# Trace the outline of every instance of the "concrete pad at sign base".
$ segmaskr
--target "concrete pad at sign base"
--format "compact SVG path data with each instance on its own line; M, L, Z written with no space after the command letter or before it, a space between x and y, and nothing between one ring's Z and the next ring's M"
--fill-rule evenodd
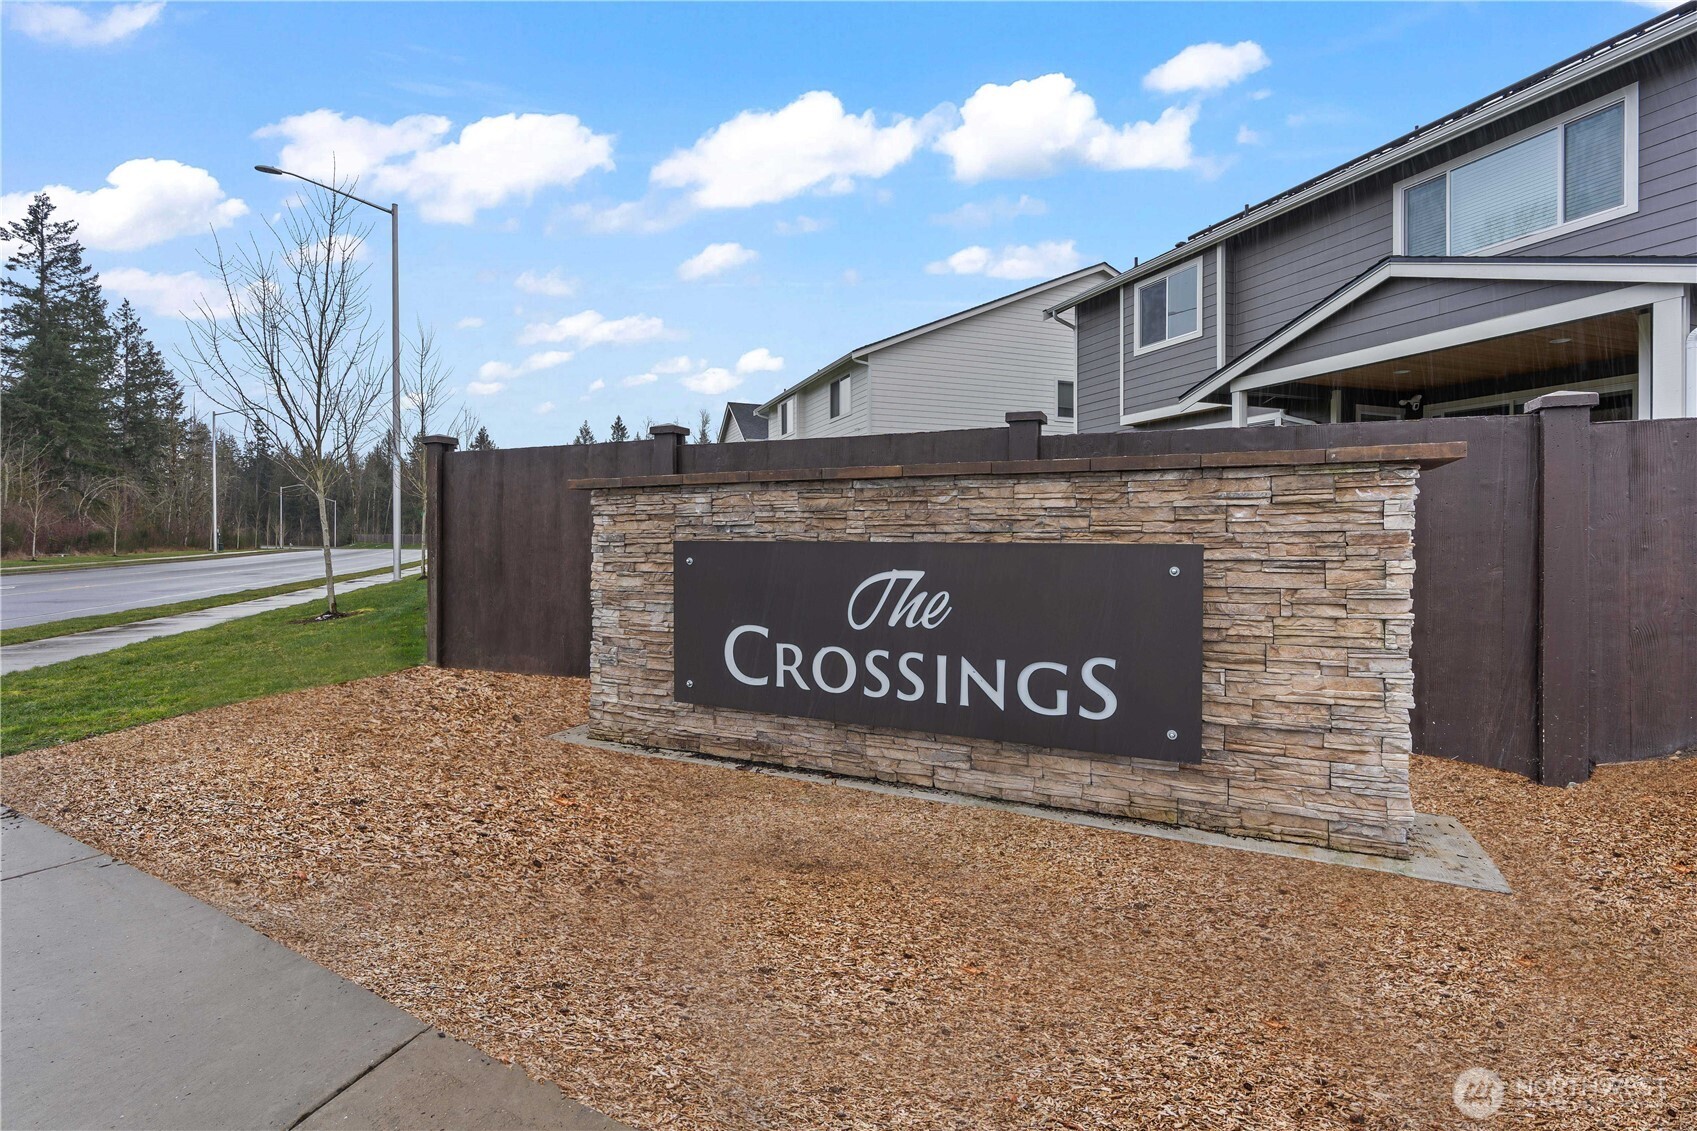
M303 1129L344 1128L454 1128L463 1131L503 1131L507 1129L559 1129L563 1131L627 1131L626 1127L570 1099L556 1086L531 1080L518 1068L504 1066L461 1042L447 1038L437 1031L429 1031L417 1037L299 1125Z
M0 892L5 907L0 929L5 974L0 1018L5 1054L0 1064L0 1119L7 1128L287 1128L425 1028L418 1020L180 891L103 855L8 875ZM64 853L66 837L11 815L1 833L9 864Z

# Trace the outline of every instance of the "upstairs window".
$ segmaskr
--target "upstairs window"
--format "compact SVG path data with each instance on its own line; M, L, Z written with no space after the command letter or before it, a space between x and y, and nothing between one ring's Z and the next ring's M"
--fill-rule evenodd
M1201 333L1201 263L1197 260L1175 269L1160 277L1137 284L1135 305L1135 351L1139 352L1199 337Z
M1070 380L1059 380L1057 384L1057 391L1056 414L1058 420L1070 421L1076 418L1076 389L1075 382Z
M833 380L829 386L829 415L831 419L837 419L850 410L850 386L848 377L844 376Z
M1414 256L1460 256L1508 249L1622 215L1636 210L1636 86L1512 137L1483 154L1472 154L1428 176L1398 186L1399 253Z
M793 398L781 402L778 409L779 436L789 436L794 432Z

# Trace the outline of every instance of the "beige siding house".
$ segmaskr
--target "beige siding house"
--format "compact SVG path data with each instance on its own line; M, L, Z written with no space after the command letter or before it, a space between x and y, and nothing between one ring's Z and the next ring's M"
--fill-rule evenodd
M1111 265L1100 263L849 351L752 410L766 424L766 440L1003 426L1007 412L1042 410L1049 415L1049 432L1076 431L1077 344L1071 321L1046 317L1045 310L1068 302L1074 296L1116 276ZM755 439L745 422L739 426L729 405L720 440Z

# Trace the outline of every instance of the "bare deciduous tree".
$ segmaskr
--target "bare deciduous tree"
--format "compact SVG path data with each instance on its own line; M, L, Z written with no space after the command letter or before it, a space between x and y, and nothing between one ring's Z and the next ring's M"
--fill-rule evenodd
M82 488L79 510L97 525L110 529L112 537L112 552L115 557L119 552L119 532L126 506L136 489L135 484L123 476L110 476L93 480Z
M37 556L39 532L47 519L54 499L66 486L67 479L56 471L43 446L18 442L7 444L0 452L0 510L15 508L22 513L24 522L30 533L30 559L35 560Z
M429 495L425 472L424 437L431 435L447 409L450 377L434 344L434 333L421 324L403 370L401 382L406 452L398 454L408 486L420 502L422 513L421 529L428 529ZM468 446L479 425L469 412L463 408L444 429ZM427 546L421 561L421 573L427 576L430 568Z
M203 299L189 325L189 344L183 356L202 392L224 409L242 414L274 446L277 458L315 497L320 523L328 616L337 614L330 536L328 495L346 471L345 442L370 427L371 408L381 396L382 373L373 364L379 337L371 330L364 273L357 257L367 230L353 219L354 202L317 189L289 208L278 225L268 225L277 249L262 248L257 238L228 254L220 242L208 264L216 270L222 286L222 309Z

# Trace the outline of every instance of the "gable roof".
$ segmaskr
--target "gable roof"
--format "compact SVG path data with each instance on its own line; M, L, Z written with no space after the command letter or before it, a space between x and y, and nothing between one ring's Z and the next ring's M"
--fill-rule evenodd
M778 393L755 409L763 415L771 411L777 403L840 369L848 362L860 360L874 352L989 312L1052 288L1062 286L1099 273L1111 278L1117 274L1116 269L1104 261L997 298L853 349Z
M1697 32L1697 4L1695 0L1657 16L1414 130L1196 233L1173 248L1139 264L1099 286L1087 290L1045 313L1067 309L1194 255L1238 233L1318 199L1498 119Z
M1252 370L1282 349L1387 281L1399 278L1455 279L1530 278L1548 281L1617 282L1624 284L1658 282L1697 284L1697 257L1551 257L1505 256L1422 257L1388 256L1263 339L1249 350L1189 388L1174 405L1174 414L1194 406L1198 401Z
M727 402L718 433L718 442L723 443L731 422L734 420L742 437L746 440L765 440L768 435L768 421L755 413L758 406L755 402Z

